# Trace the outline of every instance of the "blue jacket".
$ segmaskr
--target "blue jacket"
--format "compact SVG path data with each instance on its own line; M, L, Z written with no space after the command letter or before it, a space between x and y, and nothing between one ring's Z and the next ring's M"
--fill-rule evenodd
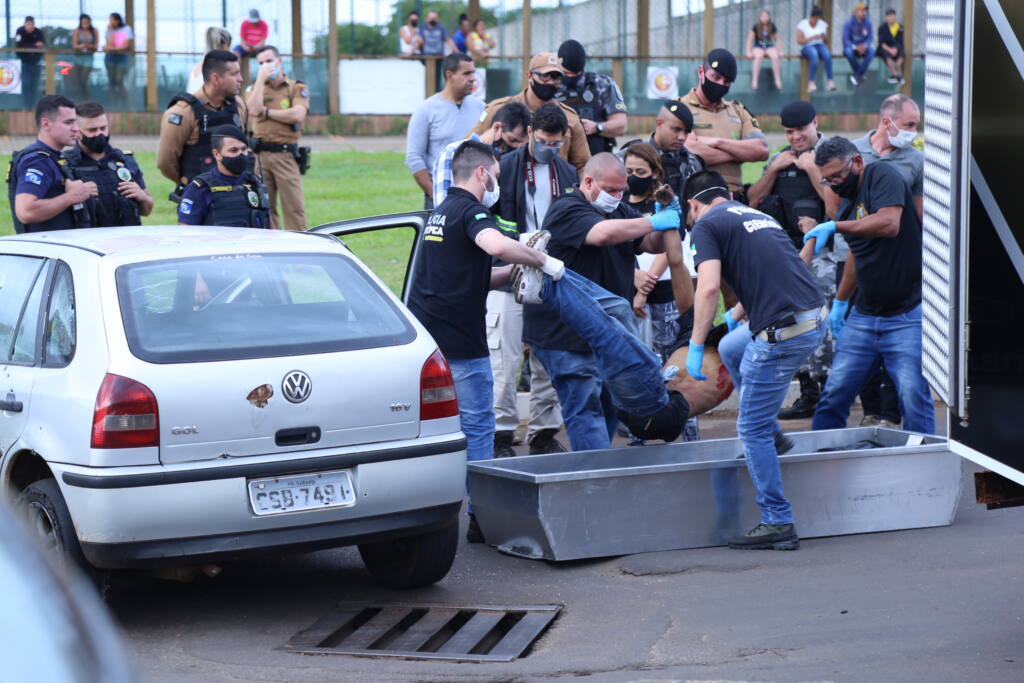
M873 36L873 28L870 19L865 18L864 22L858 22L855 17L851 17L843 26L843 37L844 49L864 44L870 44Z

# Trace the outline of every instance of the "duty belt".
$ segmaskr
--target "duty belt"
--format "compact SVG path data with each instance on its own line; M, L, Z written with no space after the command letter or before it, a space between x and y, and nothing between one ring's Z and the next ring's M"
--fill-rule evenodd
M259 151L276 152L289 152L294 153L298 147L297 143L273 143L264 141L257 138L255 140Z
M768 343L775 344L791 339L806 333L816 328L821 320L827 315L827 309L823 307L819 309L809 309L805 311L801 311L761 330L754 335ZM802 321L797 318L804 318Z

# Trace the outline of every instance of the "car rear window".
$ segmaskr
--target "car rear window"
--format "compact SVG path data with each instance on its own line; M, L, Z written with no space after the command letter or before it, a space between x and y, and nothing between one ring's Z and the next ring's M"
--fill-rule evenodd
M152 363L176 363L263 358L354 350L404 344L414 340L416 332L403 313L353 261L342 255L292 253L223 255L139 263L118 267L115 276L128 345L135 356Z

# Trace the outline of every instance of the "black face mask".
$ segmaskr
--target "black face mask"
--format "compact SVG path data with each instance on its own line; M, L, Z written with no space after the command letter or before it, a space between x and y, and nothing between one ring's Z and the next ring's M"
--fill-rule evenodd
M852 200L857 196L859 175L851 170L843 181L838 185L832 187L833 190L839 197Z
M569 89L576 89L579 85L582 78L581 76L569 77L571 76L564 76L562 80L563 84Z
M492 142L491 146L495 154L499 158L513 149L500 137Z
M429 21L428 24L431 28L436 27L438 23L437 21Z
M107 149L109 142L109 135L100 134L93 137L80 136L80 140L83 146L90 152L98 154L103 152Z
M712 81L705 76L705 80L700 85L702 91L705 97L711 102L717 102L723 99L729 91L730 86L723 85Z
M227 170L234 175L240 175L248 168L248 156L245 152L232 157L222 157L221 161L226 170Z
M411 20L410 21L410 26L415 27L417 27L419 22L415 19Z
M531 83L531 89L538 98L543 101L548 101L552 99L557 91L558 86L553 84L543 84L535 81Z
M640 177L635 175L629 175L627 179L629 194L636 196L645 196L650 190L653 184L653 176Z

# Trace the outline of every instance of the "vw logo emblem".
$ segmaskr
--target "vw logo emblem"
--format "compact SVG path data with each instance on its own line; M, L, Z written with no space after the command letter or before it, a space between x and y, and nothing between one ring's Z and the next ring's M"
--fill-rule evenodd
M306 400L311 393L312 388L312 384L311 380L307 374L301 371L292 371L285 376L282 383L282 392L287 401L294 403L300 403Z

